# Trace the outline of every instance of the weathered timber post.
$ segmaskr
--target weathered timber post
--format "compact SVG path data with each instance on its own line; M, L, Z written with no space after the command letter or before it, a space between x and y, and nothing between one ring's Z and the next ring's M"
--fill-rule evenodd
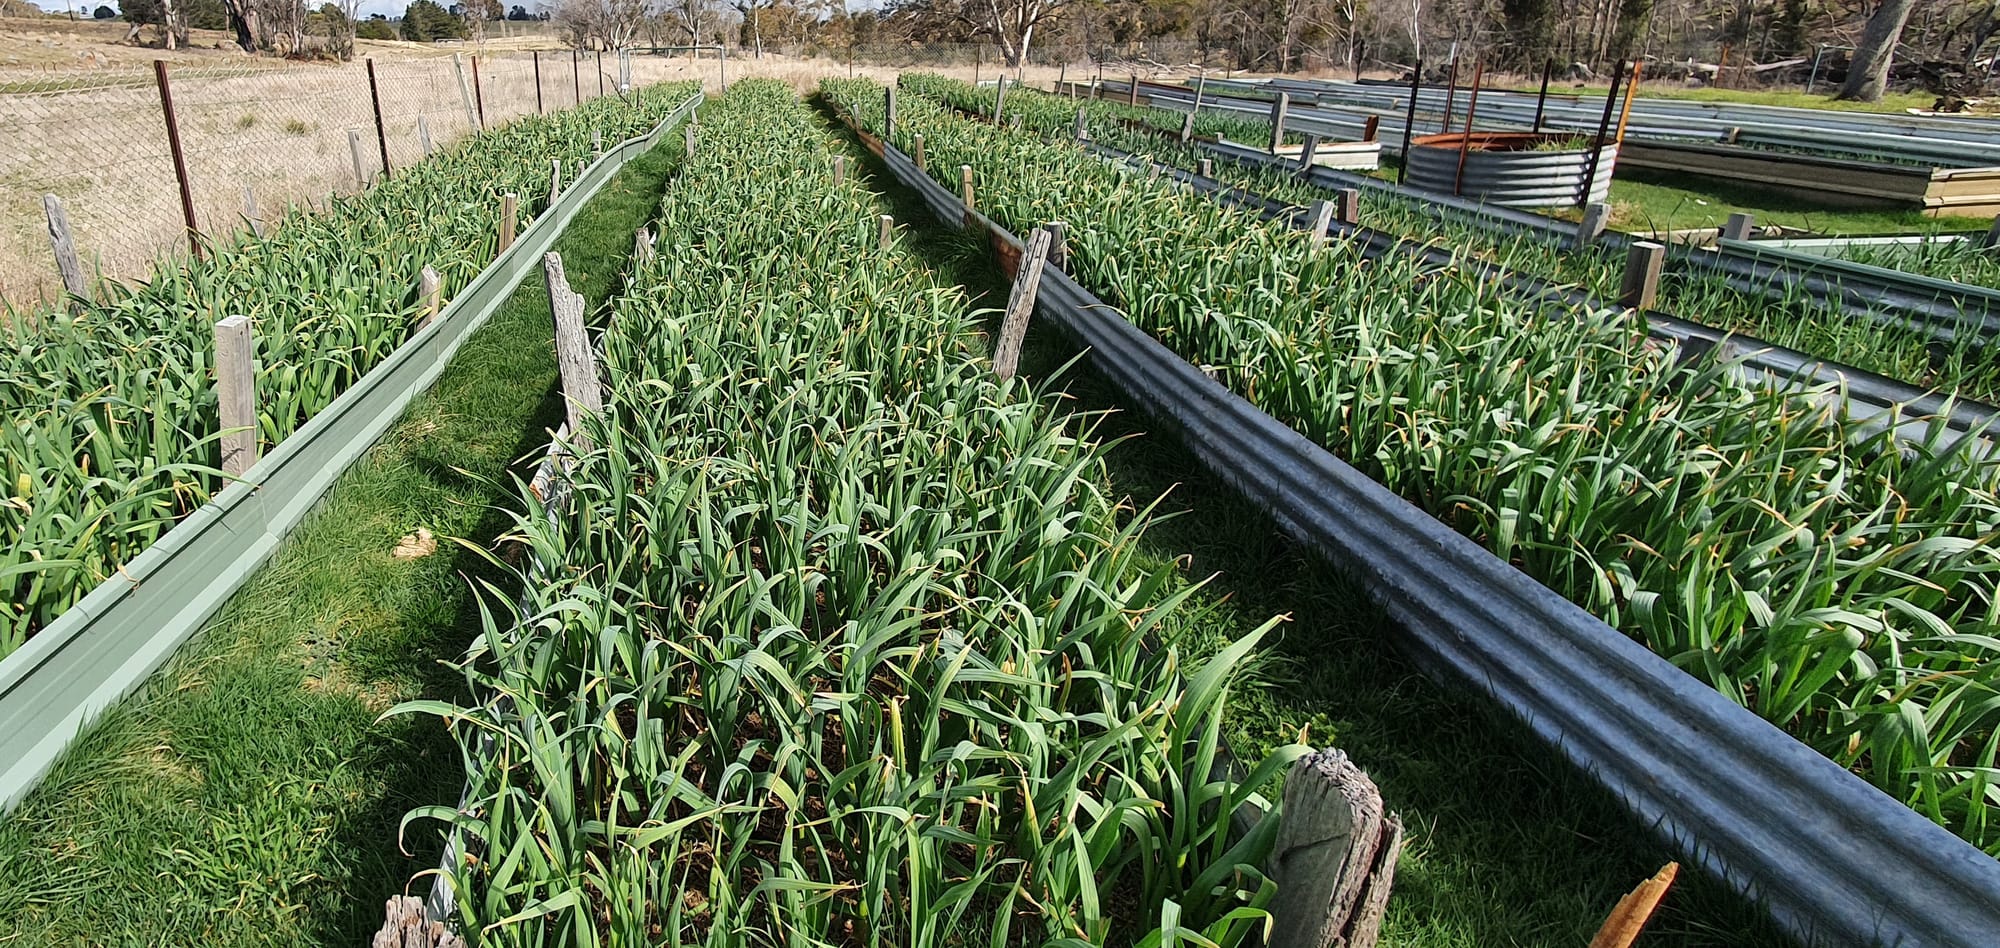
M1657 296L1658 284L1665 256L1665 247L1659 243L1647 241L1635 241L1630 245L1621 284L1620 305L1643 310L1651 307Z
M584 418L603 412L603 395L595 354L587 335L584 320L586 301L567 284L561 256L551 251L544 255L545 278L554 324L554 338L563 391L565 396L570 443L579 451L589 451L590 441L583 428Z
M426 327L434 321L442 309L442 296L441 275L432 267L427 265L420 270L419 283L419 300L423 315L419 322L419 328Z
M503 195L501 217L499 224L499 242L496 256L507 251L514 241L517 221L518 196L514 193L510 192Z
M89 291L87 280L73 240L66 212L58 196L52 193L44 195L43 202L52 251L66 292L73 297L87 298Z
M1277 835L1269 864L1278 890L1272 905L1272 934L1267 944L1303 948L1371 948L1376 942L1403 840L1401 817L1387 811L1373 782L1338 749L1312 752L1296 762L1287 780Z
M1594 243L1603 233L1607 226L1611 209L1609 205L1603 202L1592 202L1587 204L1578 227L1577 242L1580 246Z
M884 252L889 251L893 245L895 223L892 215L884 214L879 217L878 242L878 249Z
M1019 262L994 353L994 369L996 376L1003 380L1011 379L1016 373L1029 318L1034 307L1044 265L1052 240L1051 233L1045 228L1038 228L1031 236Z
M255 344L251 321L239 313L216 322L214 329L215 364L220 428L220 468L227 475L240 478L258 458L258 440L254 366Z

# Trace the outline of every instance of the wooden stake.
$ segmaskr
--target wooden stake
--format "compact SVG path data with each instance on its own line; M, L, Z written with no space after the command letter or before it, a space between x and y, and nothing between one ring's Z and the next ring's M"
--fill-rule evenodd
M1132 74L1129 90L1128 106L1133 107L1138 107L1139 85L1139 78L1137 74Z
M1284 124L1289 105L1289 94L1280 91L1273 105L1270 121L1272 127L1269 151L1274 154L1278 152L1283 144L1285 131Z
M684 125L684 147L685 155L691 158L696 154L697 134L696 125L690 121Z
M593 157L601 157L604 153L603 133L601 129L592 129L593 151Z
M1363 142L1372 142L1376 141L1379 133L1380 115L1371 114L1365 122L1362 139Z
M435 150L428 123L427 116L419 115L417 124L418 134L423 151L427 157L433 154Z
M551 183L547 206L552 208L559 198L562 190L562 164L560 159L551 159Z
M1003 112L1007 82L1007 78L1003 73L996 81L996 103L992 119L993 123L997 125L1001 123Z
M1308 172L1312 166L1319 143L1319 136L1312 134L1306 134L1296 169L1302 174Z
M968 223L976 209L973 182L973 171L969 164L961 165L960 174L961 197Z
M1721 238L1731 240L1749 240L1755 225L1754 215L1750 213L1739 212L1730 214L1721 232Z
M1342 188L1337 191L1337 200L1336 207L1338 220L1347 225L1357 225L1359 220L1359 205L1360 191L1356 188Z
M349 128L347 133L354 176L358 187L365 188L369 182L369 176L364 170L359 129Z
M919 171L927 171L927 167L924 136L920 133L913 136L914 160Z
M1087 125L1086 109L1079 107L1076 113L1074 127L1076 140L1081 141L1089 140Z
M462 102L466 115L469 130L476 134L481 128L476 113L472 94L466 78L464 65L461 54L453 53L453 61Z
M499 224L499 242L497 255L506 252L515 240L518 198L516 194L511 192L503 195L501 217Z
M1402 822L1396 814L1387 813L1374 783L1338 749L1309 753L1294 765L1285 786L1282 815L1269 864L1278 887L1272 910L1272 934L1267 944L1306 948L1371 948L1376 942L1402 844Z
M1185 115L1180 132L1180 142L1185 145L1191 141L1194 133L1195 113L1191 111Z
M2000 217L1996 217L1993 223L1982 240L1982 246L1986 248L1992 248L2000 245Z
M893 83L885 87L885 116L883 138L885 142L893 142L897 122L896 87Z
M1068 265L1067 226L1065 221L1052 221L1047 226L1051 236L1051 244L1047 259L1048 263L1060 270L1066 270Z
M1652 877L1642 883L1618 902L1602 927L1590 943L1589 948L1629 948L1638 937L1677 876L1678 863L1670 862Z
M220 426L223 432L220 443L220 466L224 473L233 477L241 477L258 459L258 439L254 372L255 342L250 320L240 313L218 321L214 328L215 364Z
M58 196L52 193L44 195L43 201L48 231L55 260L66 292L75 298L87 298L89 289L84 271L75 247L66 213Z
M253 189L245 186L242 190L243 206L243 213L247 224L253 235L259 237L263 236L262 222L257 200Z
M884 214L879 217L878 244L878 249L884 252L891 250L894 239L894 220L892 215Z
M419 328L428 326L435 320L442 307L442 296L441 277L433 267L427 265L420 271L419 286L419 298L423 313L419 323Z
M635 230L634 269L641 269L650 264L656 257L656 241L648 228L642 227Z
M1311 243L1316 246L1326 243L1335 215L1335 209L1332 203L1324 200L1317 200L1309 207L1306 228Z
M1608 204L1601 202L1592 202L1586 205L1578 230L1577 241L1579 245L1588 245L1594 243L1605 231L1611 210Z
M844 183L846 175L846 156L837 156L833 157L832 172L832 183L836 188Z
M1622 145L1631 112L1643 71L1644 60L1635 60L1633 65L1614 140L1618 144Z
M545 278L554 322L554 336L562 386L565 395L570 442L579 451L587 451L591 444L582 424L586 416L602 413L603 407L602 389L595 354L587 335L584 322L585 300L567 284L561 256L553 251L544 255Z
M1659 280L1664 260L1665 248L1663 244L1647 241L1636 241L1630 245L1621 286L1620 305L1641 310L1650 308L1656 299Z
M1213 178L1213 161L1207 158L1203 158L1199 160L1198 170L1199 176L1206 178Z
M1045 261L1052 242L1052 235L1047 228L1038 228L1031 236L1019 262L995 350L994 369L996 376L1003 380L1011 379L1016 373L1029 317L1033 310Z

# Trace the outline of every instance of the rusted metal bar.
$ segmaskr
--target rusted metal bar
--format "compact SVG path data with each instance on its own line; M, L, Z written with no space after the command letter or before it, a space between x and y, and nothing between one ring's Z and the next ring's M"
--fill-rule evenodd
M194 256L199 260L203 255L201 235L197 225L188 170L171 93L167 63L163 60L154 60L154 68L170 150L175 169L185 226Z
M383 175L385 181L392 177L388 148L386 144L386 130L383 115L375 66L372 57L366 60L366 64L372 108L377 135Z

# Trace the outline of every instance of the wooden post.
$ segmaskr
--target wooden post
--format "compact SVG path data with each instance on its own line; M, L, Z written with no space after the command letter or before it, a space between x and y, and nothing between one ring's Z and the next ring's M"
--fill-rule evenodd
M1306 230L1311 244L1317 246L1326 243L1335 215L1335 209L1332 203L1324 200L1313 201L1308 209Z
M996 81L996 103L992 120L995 125L999 125L1002 119L1007 82L1007 78L1003 73Z
M1591 202L1585 207L1582 219L1578 226L1577 241L1579 246L1592 244L1600 237L1606 228L1611 210L1608 204L1601 202Z
M239 477L253 465L258 456L258 440L254 370L255 342L250 319L238 313L216 322L214 329L215 364L220 426L223 432L220 442L220 467L227 476Z
M1755 225L1754 214L1743 212L1729 214L1725 224L1721 231L1721 238L1731 240L1749 240Z
M994 370L997 377L1003 380L1011 379L1016 373L1029 317L1034 307L1044 265L1052 240L1050 230L1039 227L1031 236L1019 261L994 354Z
M914 160L919 172L927 171L927 165L925 147L925 137L920 133L913 136Z
M243 207L243 213L248 226L254 236L262 238L263 234L261 217L254 191L251 187L242 188Z
M1192 113L1198 113L1200 109L1205 89L1206 77L1204 71L1198 75L1193 104L1191 110Z
M536 93L537 114L545 114L544 97L542 75L539 62L539 51L531 51Z
M1267 944L1306 948L1372 948L1376 943L1404 837L1400 816L1386 812L1377 787L1341 750L1312 752L1295 763L1285 785L1282 813L1269 865L1278 890L1271 907L1273 928Z
M833 157L832 172L832 183L836 188L844 183L846 174L846 156L837 156Z
M603 409L602 390L595 354L584 328L585 300L571 289L566 279L560 254L549 252L544 255L545 278L554 324L554 338L563 391L565 396L570 443L579 451L589 451L590 441L583 429L584 417L600 413Z
M684 124L684 149L687 157L692 157L696 154L697 130L696 124L690 121Z
M1650 308L1655 301L1666 248L1660 243L1648 241L1635 241L1630 245L1621 286L1620 305L1641 310Z
M355 179L358 187L365 188L369 182L369 176L364 169L361 151L360 133L359 129L351 128L346 131L350 148L350 153Z
M480 130L481 126L476 115L472 94L466 78L462 55L458 53L453 53L453 63L463 106L465 111L469 130L475 132Z
M973 174L972 167L968 164L963 164L960 169L961 196L968 223L976 209L974 197Z
M559 198L562 190L562 164L561 159L551 159L552 176L547 206L552 208Z
M201 259L203 250L195 214L190 181L178 127L177 114L173 104L167 64L164 60L154 60L155 73L170 150L175 170L186 231L194 258Z
M1337 219L1341 222L1348 225L1357 225L1359 221L1359 204L1360 192L1358 188L1342 188L1337 191L1336 210Z
M1670 862L1652 877L1646 880L1620 900L1590 944L1589 948L1629 948L1638 937L1677 876L1678 863Z
M1185 115L1180 132L1180 142L1184 145L1190 143L1194 135L1195 113L1191 111Z
M1736 144L1740 135L1740 128L1732 126L1724 129L1719 139L1721 143L1728 144Z
M1621 145L1625 136L1629 118L1643 72L1644 60L1636 60L1633 65L1618 123L1614 141Z
M514 193L510 192L503 195L501 217L499 224L499 241L496 256L507 251L514 241L517 218L518 196Z
M426 157L433 155L435 150L428 123L427 116L419 115L417 125L420 143Z
M427 265L420 270L419 285L419 299L423 314L419 322L419 328L426 327L434 321L442 307L442 296L441 277L433 267Z
M893 143L897 119L896 94L896 87L893 83L885 87L885 119L883 129L883 141Z
M1051 243L1046 262L1060 270L1066 270L1068 265L1067 226L1065 221L1052 221L1047 226L1051 236Z
M1086 109L1079 107L1076 113L1074 124L1075 137L1077 141L1089 141L1087 122Z
M1982 239L1982 247L1989 249L2000 245L2000 217L1996 217L1986 234Z
M1129 90L1128 103L1129 107L1138 107L1139 85L1139 78L1137 74L1132 74Z
M884 214L879 217L878 240L878 249L883 252L889 251L893 245L894 235L894 220L892 215Z
M1271 126L1270 152L1276 154L1284 143L1285 119L1289 106L1289 93L1279 92L1272 108L1270 120Z
M466 948L464 941L456 934L447 930L444 923L427 918L422 899L412 896L392 896L387 902L385 909L385 923L372 938L370 945L401 946L425 945L434 948Z
M634 269L641 269L650 264L656 257L656 241L648 228L642 227L635 230Z
M391 177L389 153L386 143L386 129L383 117L374 63L371 57L366 60L366 65L374 120L376 128L382 169L385 180Z
M1210 178L1214 177L1213 172L1213 159L1203 158L1199 159L1198 170L1199 177Z
M1314 134L1307 134L1304 138L1301 154L1298 161L1297 170L1302 174L1309 171L1316 156L1316 152L1319 145L1319 137Z
M603 135L601 129L592 129L593 151L593 158L601 158L604 153Z
M76 250L65 211L59 197L51 193L44 195L43 202L52 249L65 291L73 297L87 298L89 289L83 268Z
M1372 114L1365 120L1362 138L1362 142L1376 142L1379 133L1380 114Z

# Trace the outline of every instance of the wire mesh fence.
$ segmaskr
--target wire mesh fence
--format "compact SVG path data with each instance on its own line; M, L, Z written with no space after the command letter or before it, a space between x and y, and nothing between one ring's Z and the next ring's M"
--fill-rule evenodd
M185 168L194 229L204 240L225 240L248 227L270 227L293 209L322 205L329 195L354 193L389 173L451 146L477 129L619 93L620 85L698 78L713 92L728 78L760 74L789 80L803 91L825 75L853 72L890 80L899 72L921 68L986 81L1003 74L1045 85L1056 80L1186 71L1202 58L1195 44L1142 44L1125 47L1044 46L1014 66L992 44L886 43L836 47L771 42L762 47L669 47L616 51L458 49L337 64L288 64L251 60L231 65L169 64L163 69ZM43 198L53 194L62 204L86 279L144 280L164 257L185 255L191 247L159 73L139 63L13 75L0 68L0 303L19 308L59 298L63 292Z
M618 91L622 64L617 54L546 51L448 55L375 63L372 91L367 61L335 65L168 67L163 71L180 140L195 228L211 240L248 227L271 225L290 210L361 189L393 170L451 146L482 125L492 127L540 111L556 111ZM51 244L43 196L54 195L63 205L83 268L93 278L142 280L163 255L185 253L190 247L159 77L153 68L124 67L0 81L0 228L0 299L16 307L59 297L63 289Z

